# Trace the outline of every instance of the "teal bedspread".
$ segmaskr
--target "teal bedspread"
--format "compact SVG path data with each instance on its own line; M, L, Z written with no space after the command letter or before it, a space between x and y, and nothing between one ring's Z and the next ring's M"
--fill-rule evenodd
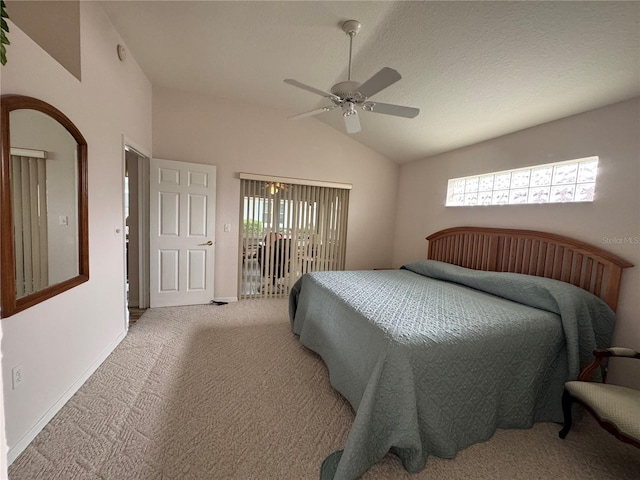
M331 384L353 405L356 415L343 451L330 455L321 468L321 479L349 480L358 478L390 450L398 455L408 472L423 470L429 455L450 458L468 446L489 439L497 428L527 428L537 421L562 422L561 398L564 381L574 378L590 360L593 348L609 346L616 316L604 302L584 290L559 281L525 275L476 271L434 261L421 261L406 265L400 270L333 272L317 272L303 276L294 286L289 299L292 330L304 345L321 355L329 370Z

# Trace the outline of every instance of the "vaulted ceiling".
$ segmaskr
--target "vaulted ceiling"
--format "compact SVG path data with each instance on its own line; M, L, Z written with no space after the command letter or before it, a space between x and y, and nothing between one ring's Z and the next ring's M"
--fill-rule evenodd
M513 2L319 1L284 2L170 1L104 1L103 6L133 55L154 85L271 107L287 117L332 103L322 97L282 82L288 77L326 92L348 76L349 38L341 29L342 22L353 18L362 22L362 29L354 39L352 79L363 82L385 66L398 70L403 78L374 96L376 101L418 107L421 113L413 120L359 111L363 131L351 135L353 139L402 164L640 95L640 2ZM344 122L339 108L316 116L291 121L323 121L344 133Z

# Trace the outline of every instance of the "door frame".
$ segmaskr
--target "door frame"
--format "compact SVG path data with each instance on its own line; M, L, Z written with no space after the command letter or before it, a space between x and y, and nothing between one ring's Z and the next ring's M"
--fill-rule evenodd
M127 274L126 235L126 220L124 212L124 181L126 169L126 152L130 151L138 155L138 182L137 186L138 198L138 224L129 227L137 228L139 241L138 250L138 270L139 274L138 287L139 308L149 308L149 296L150 287L149 272L149 171L151 154L144 148L123 134L122 163L123 167L122 171L123 193L122 203L123 227L122 239L124 252L123 260L124 264L124 288L126 329L129 325L129 310L126 280Z

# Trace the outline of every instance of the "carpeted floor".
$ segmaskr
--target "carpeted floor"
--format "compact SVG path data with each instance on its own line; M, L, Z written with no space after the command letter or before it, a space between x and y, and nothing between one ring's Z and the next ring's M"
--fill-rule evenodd
M221 306L198 306L147 310L120 345L9 468L10 480L113 480L234 479L245 480L318 479L320 462L329 454L343 446L354 414L348 404L329 384L327 370L320 358L300 345L289 329L286 299L244 301ZM539 424L528 430L499 430L490 441L463 450L452 460L431 457L425 470L416 475L408 475L391 454L362 477L366 480L393 479L422 480L482 479L487 480L549 479L640 480L640 450L620 443L586 416L575 424L566 441L558 439L558 424Z

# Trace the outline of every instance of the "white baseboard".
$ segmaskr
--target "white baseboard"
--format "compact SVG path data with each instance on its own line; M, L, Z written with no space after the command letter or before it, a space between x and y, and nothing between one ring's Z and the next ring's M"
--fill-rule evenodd
M86 381L90 377L126 336L126 332L122 332L114 341L111 345L104 350L96 360L69 388L51 407L40 419L22 438L18 443L8 449L7 456L7 465L10 466L13 462L27 447L55 415L78 390Z
M237 297L218 297L214 299L214 300L218 302L226 302L228 303L235 302L239 301Z

